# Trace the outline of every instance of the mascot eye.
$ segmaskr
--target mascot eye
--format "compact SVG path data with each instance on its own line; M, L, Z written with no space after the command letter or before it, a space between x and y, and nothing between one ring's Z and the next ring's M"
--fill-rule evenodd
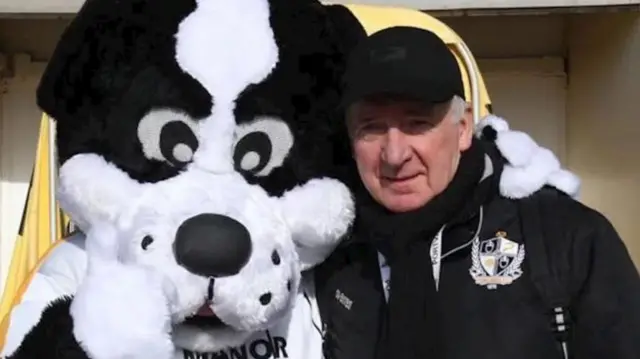
M252 122L239 125L236 134L237 138L234 150L234 162L236 170L243 173L249 173L255 176L263 177L268 175L276 168L282 165L293 144L293 136L287 124L279 119L271 117L258 117Z
M198 140L195 134L196 125L194 120L186 114L172 110L162 109L164 110L153 110L143 117L138 126L138 136L144 153L147 158L166 162L176 167L183 166L191 161L194 154L198 147Z

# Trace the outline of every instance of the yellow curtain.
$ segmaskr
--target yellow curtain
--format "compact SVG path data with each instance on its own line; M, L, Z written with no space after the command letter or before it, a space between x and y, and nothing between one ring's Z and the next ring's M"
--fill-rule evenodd
M44 113L41 119L39 136L33 172L28 191L27 198L13 252L4 290L0 304L0 317L2 321L0 325L0 348L3 347L7 329L9 324L8 315L14 306L18 303L23 292L31 278L32 273L36 271L40 260L52 246L54 242L66 235L69 225L69 220L61 211L57 203L54 209L54 214L50 205L52 199L51 172L56 170L52 157L53 139L50 135L51 120ZM52 221L55 221L55 234L51 235Z

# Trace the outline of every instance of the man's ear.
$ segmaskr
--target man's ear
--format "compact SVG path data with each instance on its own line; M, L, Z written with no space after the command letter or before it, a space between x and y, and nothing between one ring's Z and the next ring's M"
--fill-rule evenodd
M471 107L469 103L465 103L465 109L458 125L459 147L461 152L467 150L471 145L472 140L474 132L473 113Z

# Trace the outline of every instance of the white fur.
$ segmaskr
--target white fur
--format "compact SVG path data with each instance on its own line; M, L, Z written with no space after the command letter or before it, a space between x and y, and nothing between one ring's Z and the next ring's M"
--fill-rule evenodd
M92 359L152 358L171 359L175 349L170 336L171 324L169 309L163 287L162 278L158 273L142 267L121 264L117 258L118 233L110 225L94 225L87 235L87 249L88 261L87 274L76 293L71 306L71 315L74 320L74 334L79 343Z
M521 166L525 166L532 161L534 155L539 147L535 141L526 133L518 131L505 131L500 133L496 140L498 148L510 149L508 152L503 153L504 156L511 165L520 167Z
M323 261L333 250L341 238L348 230L355 216L354 202L351 193L347 187L339 181L331 179L314 179L302 186L293 189L283 195L281 205L284 218L295 233L302 269L306 270Z
M502 194L509 198L521 198L529 196L538 189L542 188L546 183L550 174L560 169L560 165L555 156L550 150L543 148L539 148L532 157L532 161L524 166L518 167L510 165L505 166L500 181L500 189Z
M233 170L231 153L235 118L233 112L236 98L248 85L257 83L265 79L277 64L278 58L278 51L269 19L269 5L267 0L235 0L231 1L197 0L197 9L182 21L177 36L176 59L181 68L199 81L212 96L214 103L211 116L201 123L203 140L194 158L202 167L214 172L228 172Z
M101 156L94 154L79 154L66 161L60 168L57 193L57 198L65 211L73 220L74 224L84 231L89 229L91 223L110 222L116 221L122 209L133 199L137 198L140 191L140 185L134 181L124 172L108 162Z
M509 131L510 128L507 121L497 116L493 115L487 115L479 121L476 127L476 132L479 133L487 126L491 126L495 130L498 132L504 132Z
M574 198L578 199L580 193L581 183L580 178L571 172L565 169L561 169L551 173L548 179L547 183L552 186L569 195Z
M476 134L480 135L486 126L490 126L497 131L496 146L508 162L505 166L500 181L500 193L506 197L515 199L527 197L546 185L550 185L575 198L579 197L580 180L576 175L562 168L560 163L556 156L549 150L539 146L528 134L518 131L511 131L506 120L493 115L489 115L480 121L476 127Z

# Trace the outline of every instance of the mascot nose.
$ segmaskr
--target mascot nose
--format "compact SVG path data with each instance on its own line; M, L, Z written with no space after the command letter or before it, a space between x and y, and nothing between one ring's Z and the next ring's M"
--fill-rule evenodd
M174 253L177 263L192 273L207 277L223 277L237 274L249 260L252 250L252 244L249 232L241 223L227 216L212 214L201 214L185 220L178 228L174 244Z

